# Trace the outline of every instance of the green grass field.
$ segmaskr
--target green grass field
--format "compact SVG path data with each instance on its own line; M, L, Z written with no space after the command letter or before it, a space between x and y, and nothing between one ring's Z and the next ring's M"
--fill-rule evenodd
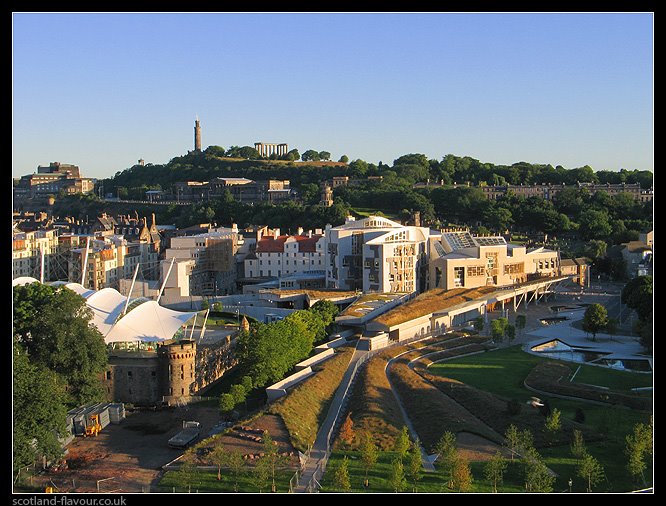
M649 414L633 411L622 407L610 405L606 406L546 396L552 408L558 408L562 413L563 418L573 420L578 409L582 410L585 416L584 425L598 433L606 435L605 440L588 444L588 451L599 460L605 469L607 481L598 486L600 491L624 492L642 487L631 479L625 468L627 460L624 454L625 436L630 433L636 423L648 423ZM432 365L428 370L432 373L452 378L503 397L517 399L528 399L535 394L523 386L523 381L532 368L544 359L524 352L517 346ZM547 458L546 462L559 475L555 489L568 489L567 481L570 476L574 479L574 484L582 479L575 477L575 466L571 459L569 445L541 449L543 456ZM589 366L591 373L597 382L604 381L625 385L633 381L634 374ZM615 373L632 374L630 378Z
M575 383L586 384L607 387L622 392L629 392L632 388L653 386L653 375L650 373L640 373L616 370L589 365L582 365L579 370L574 379Z
M368 474L369 486L367 490L363 485L365 474L358 451L336 451L331 454L322 483L321 492L341 492L334 486L334 475L344 456L348 456L350 480L353 492L362 493L394 493L388 478L390 474L392 460L399 455L395 452L380 452L377 464ZM447 479L440 470L433 472L421 472L421 478L417 483L417 493L448 493L456 491L448 489ZM510 465L505 475L503 484L497 489L501 492L524 492L524 481L521 465L516 462ZM484 479L483 462L472 462L470 465L474 481L471 492L492 493L492 484ZM413 492L413 480L407 475L408 485L404 492ZM403 464L407 469L407 461L403 459Z
M190 480L188 488L188 483L184 481L177 471L167 471L159 483L159 487L162 492L173 492L175 487L175 493L187 493L189 488L193 493L197 491L218 493L223 492L234 492L234 480L228 472L223 469L221 475L221 480L217 481L217 471L209 470L201 470ZM238 493L258 493L260 490L257 484L253 482L250 468L238 480ZM289 491L289 481L294 474L295 470L286 470L281 470L276 473L276 486L277 492L285 493ZM271 479L262 488L261 492L270 492L271 488Z

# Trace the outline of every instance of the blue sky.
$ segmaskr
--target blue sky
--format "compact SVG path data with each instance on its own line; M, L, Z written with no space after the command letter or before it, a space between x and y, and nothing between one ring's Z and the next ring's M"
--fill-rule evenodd
M504 165L520 161L577 167L588 164L597 170L653 169L654 134L653 19L652 13L516 13L330 14L138 13L13 13L13 177L27 174L52 161L77 164L86 176L104 178L131 166L140 158L159 165L192 149L195 114L201 121L203 146L251 145L258 141L290 144L288 148L327 150L336 161L341 155L385 164L406 153L423 153L438 160L449 153Z

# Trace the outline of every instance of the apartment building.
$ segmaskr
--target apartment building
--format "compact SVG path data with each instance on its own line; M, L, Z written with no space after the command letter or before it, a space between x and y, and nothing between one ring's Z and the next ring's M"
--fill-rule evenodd
M325 240L321 230L304 232L302 228L297 229L297 235L281 235L279 228L271 231L265 228L258 231L258 235L255 250L246 257L244 261L246 278L267 277L280 278L286 276L309 273L316 271L321 271L321 278L325 269L325 250L324 246Z
M327 288L350 290L361 290L365 292L419 292L425 290L428 285L428 275L427 266L429 254L430 230L424 227L414 226L406 226L383 217L371 216L357 221L349 216L345 224L335 227L326 226L325 235L325 250L326 284Z

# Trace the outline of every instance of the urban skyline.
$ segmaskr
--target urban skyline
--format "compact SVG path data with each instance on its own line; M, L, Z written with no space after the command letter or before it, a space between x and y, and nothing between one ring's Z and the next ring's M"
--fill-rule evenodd
M192 125L197 115L202 125L202 146L252 145L256 142L286 143L302 152L308 149L329 151L335 161L341 156L385 164L406 153L422 153L437 160L450 153L502 165L521 161L576 167L588 164L596 170L653 170L653 15L649 13L470 13L270 13L44 13L13 13L13 177L20 177L54 161L76 164L90 177L107 178L141 160L160 165L192 149Z

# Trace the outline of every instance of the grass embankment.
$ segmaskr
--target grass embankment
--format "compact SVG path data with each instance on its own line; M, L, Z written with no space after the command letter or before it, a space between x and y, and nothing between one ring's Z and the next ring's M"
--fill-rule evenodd
M350 346L344 346L337 349L333 357L326 360L320 365L312 367L317 373L306 379L289 392L287 396L280 398L271 405L268 411L281 416L289 432L291 441L293 446L303 452L315 441L317 433L327 414L328 408L342 379L354 352L354 348Z
M341 492L335 487L334 480L335 471L346 454L348 458L349 472L352 492L381 493L393 493L394 491L389 481L392 462L399 454L391 451L380 452L377 463L368 474L369 486L367 490L363 485L365 474L359 452L355 451L336 451L331 454L325 475L322 480L321 492ZM421 478L417 483L417 493L440 493L457 492L448 488L448 480L438 468L435 472L421 472ZM521 465L516 462L510 465L505 474L503 486L498 487L500 492L519 492L524 491L524 480ZM483 462L470 462L473 479L471 492L484 493L492 492L492 484L484 479ZM413 480L407 475L408 484L404 492L413 492ZM407 473L407 461L403 458L403 464Z
M393 447L394 441L404 423L400 410L385 373L386 364L396 354L407 349L404 345L396 348L392 348L378 354L366 362L359 371L349 399L348 410L351 414L357 436L364 433L368 433L372 435L375 442L381 449L386 450ZM337 437L334 445L338 445ZM361 440L358 436L357 442Z
M551 407L559 409L565 422L571 423L579 409L583 411L585 421L577 426L587 435L593 434L597 437L586 437L588 452L599 460L605 470L606 479L595 491L623 492L642 487L630 477L626 469L627 460L624 453L626 435L631 433L636 423L648 423L649 413L635 411L619 406L593 404L579 401L540 396L543 400L547 399ZM559 362L525 353L518 346L504 349L433 365L428 369L430 373L437 374L505 399L527 400L535 394L523 386L524 380L537 365ZM538 449L546 459L546 464L558 474L555 490L568 489L568 478L573 477L574 491L585 491L582 480L576 477L576 461L571 457L569 443ZM488 411L491 407L489 403L482 409L483 403L478 401L478 408L469 409L482 417L482 410ZM651 483L651 475L649 467L645 477ZM517 417L516 424L520 430L524 427Z
M482 344L469 341L479 338L461 337L455 339L449 339L443 343L436 343L431 346L404 354L394 361L388 371L392 382L400 398L412 424L427 451L431 451L435 444L445 431L458 432L468 432L479 435L495 442L501 443L501 438L491 431L466 409L431 383L408 367L409 362L421 355L434 350L440 350L436 353L444 353L443 347L450 354L458 353L464 354ZM435 425L432 420L438 420Z

